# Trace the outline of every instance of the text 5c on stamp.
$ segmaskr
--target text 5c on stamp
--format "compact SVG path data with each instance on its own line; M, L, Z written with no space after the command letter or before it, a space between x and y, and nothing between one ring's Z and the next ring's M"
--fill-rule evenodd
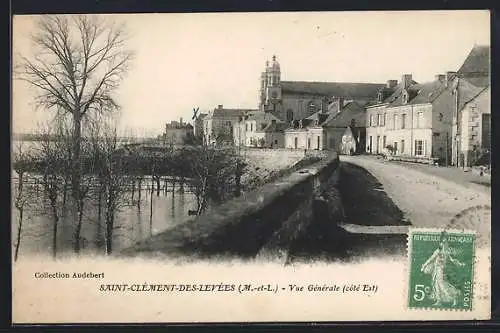
M409 237L409 269L408 304L409 308L422 308L450 310L472 310L474 266L475 234L471 232L463 232L420 230L410 230Z

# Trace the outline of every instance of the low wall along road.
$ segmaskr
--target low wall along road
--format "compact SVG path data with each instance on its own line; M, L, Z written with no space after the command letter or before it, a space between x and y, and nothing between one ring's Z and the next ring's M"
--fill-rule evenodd
M184 224L154 236L136 245L121 252L120 256L149 256L165 255L169 257L197 257L218 256L244 258L263 258L270 259L279 258L283 261L287 261L291 252L300 247L300 243L304 241L305 235L312 234L317 235L323 232L310 233L310 230L334 227L338 219L342 219L342 210L338 193L335 188L339 177L339 160L337 154L330 154L329 156L316 163L227 202Z

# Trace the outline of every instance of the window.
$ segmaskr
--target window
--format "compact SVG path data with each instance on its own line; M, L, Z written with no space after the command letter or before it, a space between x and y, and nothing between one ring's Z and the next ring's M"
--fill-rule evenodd
M381 114L377 114L377 126L381 126L382 125Z
M386 137L384 134L383 138L383 142L382 146L385 150L386 146Z
M287 122L288 121L292 121L293 119L293 111L290 109L288 109L286 115Z
M373 126L373 115L370 115L369 122L369 126Z
M402 129L406 128L406 114L402 114L401 117L402 115L401 120L401 127Z
M248 123L246 123L245 126L245 130L248 131Z
M278 140L276 140L275 139L274 144L278 144Z
M294 139L294 146L296 150L298 147L298 139L296 136Z
M330 148L334 148L335 142L334 138L330 138L329 141L329 146Z
M399 129L399 117L396 113L394 116L394 129Z
M225 124L227 126L231 126L231 124L232 126L231 121L226 121Z
M403 92L402 98L402 102L403 104L407 104L408 102L408 94L405 90L405 92Z
M423 112L418 112L417 115L417 121L416 128L422 128L423 126Z
M384 112L382 119L382 126L385 126L386 124L386 115Z
M379 126L385 126L385 114L380 114L379 117Z
M404 153L405 145L405 140L401 140L401 153Z
M320 136L317 136L317 148L319 151L320 147Z
M378 95L378 102L381 103L382 103L383 97L383 96L382 92L379 92Z
M250 123L250 131L253 131L253 123Z
M424 154L423 147L423 140L415 140L415 155L418 156L422 156Z
M311 144L311 140L309 137L307 143L307 148L310 149Z

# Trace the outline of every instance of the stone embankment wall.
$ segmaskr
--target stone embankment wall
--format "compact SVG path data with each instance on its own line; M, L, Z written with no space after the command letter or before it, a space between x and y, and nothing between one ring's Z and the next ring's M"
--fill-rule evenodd
M290 249L294 247L298 239L305 237L309 229L316 228L315 223L322 223L334 226L343 217L339 194L335 187L338 180L340 163L337 154L330 154L325 159L274 181L214 208L202 215L179 226L154 236L119 253L124 256L147 256L160 253L171 257L182 256L224 256L244 258L254 258L258 257L287 259Z

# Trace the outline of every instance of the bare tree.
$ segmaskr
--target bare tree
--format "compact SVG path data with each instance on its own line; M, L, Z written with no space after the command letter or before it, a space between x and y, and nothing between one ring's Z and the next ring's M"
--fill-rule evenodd
M18 258L21 241L23 226L23 222L24 212L28 202L29 194L25 186L26 176L27 170L28 172L30 162L33 162L33 156L23 148L23 144L21 140L16 146L13 155L13 169L17 175L17 187L15 188L14 205L18 212L18 222L14 255L14 261L17 261Z
M118 146L118 139L116 125L112 119L103 119L95 133L98 134L99 139L97 148L96 156L99 156L98 163L98 169L99 181L104 201L105 238L106 252L109 256L113 250L113 240L114 230L118 228L115 225L115 220L116 214L121 207L127 204L126 193L131 180L133 176L126 173L127 167L122 164L121 156L117 150Z
M81 201L81 149L82 119L93 113L108 112L119 108L112 94L121 82L132 58L132 54L126 47L126 40L123 27L115 24L108 24L103 17L84 15L45 15L38 20L36 32L32 35L33 53L31 57L21 56L22 62L16 69L17 78L25 81L37 89L36 103L46 109L55 109L71 116L72 122L71 175L71 192L74 205L73 216L75 222L81 212L76 211ZM79 242L76 242L75 251L79 252Z
M41 129L40 140L39 158L41 163L42 182L44 191L44 197L48 204L53 221L52 232L52 254L54 258L57 256L58 248L58 233L59 223L62 215L61 210L61 193L64 189L63 183L65 163L65 142L63 136L63 132L61 129L60 121L56 121L56 126L48 126L44 129Z
M191 166L191 173L194 179L195 188L195 192L197 199L197 214L199 215L203 213L210 203L219 204L225 201L237 193L236 188L238 185L240 173L243 171L238 167L237 156L231 149L224 149L205 146L198 146L195 151L185 155L188 161L179 160L182 164Z

